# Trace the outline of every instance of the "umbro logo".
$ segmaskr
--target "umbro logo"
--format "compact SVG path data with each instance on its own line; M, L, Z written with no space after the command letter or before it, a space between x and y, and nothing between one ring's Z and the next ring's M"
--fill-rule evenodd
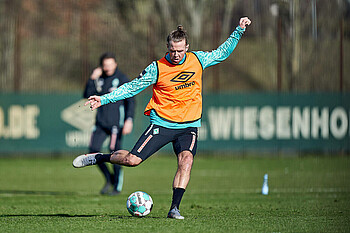
M194 72L188 72L184 71L186 72L182 72L170 80L170 81L175 82L187 82L190 78L191 80L192 76L196 73Z

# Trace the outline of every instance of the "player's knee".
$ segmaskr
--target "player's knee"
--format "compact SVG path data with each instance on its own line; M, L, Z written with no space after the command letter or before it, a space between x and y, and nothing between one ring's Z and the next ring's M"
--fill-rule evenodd
M193 157L192 153L188 151L184 151L179 154L179 166L180 166L186 169L191 169L193 162Z

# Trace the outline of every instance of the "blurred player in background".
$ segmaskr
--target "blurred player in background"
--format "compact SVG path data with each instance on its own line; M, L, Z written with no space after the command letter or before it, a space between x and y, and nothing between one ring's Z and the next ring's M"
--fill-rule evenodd
M145 110L145 115L150 116L150 125L141 136L131 151L120 150L110 154L97 153L78 156L73 162L73 167L83 167L108 162L128 166L137 166L165 145L172 142L174 151L177 157L178 167L173 182L173 194L171 206L167 218L184 219L179 210L181 200L190 179L190 175L194 157L196 153L198 133L197 129L201 126L202 106L202 71L225 60L232 53L242 36L246 28L252 21L245 17L240 19L239 24L226 41L215 50L210 52L198 51L189 52L189 45L186 31L180 25L167 36L167 46L168 52L162 59L153 62L141 73L139 77L123 85L111 93L101 96L91 96L86 104L90 104L92 110L123 99L129 98L139 93L147 87L153 84L153 95Z
M110 136L109 150L112 152L121 149L122 136L131 133L133 127L134 105L134 98L128 98L99 108L96 117L95 125L91 137L89 148L89 153L100 152L103 144L107 137ZM103 95L113 91L123 84L129 81L128 79L118 68L115 55L112 53L103 53L100 58L100 66L94 69L86 85L83 97L87 98L92 95ZM123 184L123 171L121 166L117 164L113 164L113 171L110 171L108 167L105 163L99 163L98 166L104 177L106 182L100 193L102 194L115 195L121 192Z

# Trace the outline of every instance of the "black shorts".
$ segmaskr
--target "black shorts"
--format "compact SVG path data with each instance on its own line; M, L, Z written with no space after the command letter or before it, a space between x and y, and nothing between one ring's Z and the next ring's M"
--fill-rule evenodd
M187 150L191 152L195 157L197 146L198 129L195 127L191 127L183 129L169 129L155 124L151 124L145 131L141 136L131 151L131 154L136 155L144 161L145 160L164 146L172 141L174 153L177 155L182 152Z

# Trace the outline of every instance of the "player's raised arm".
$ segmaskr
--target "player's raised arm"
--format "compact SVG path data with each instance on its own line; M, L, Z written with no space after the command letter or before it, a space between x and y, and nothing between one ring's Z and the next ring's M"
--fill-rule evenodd
M203 68L204 69L217 64L223 61L229 57L236 47L238 43L246 29L247 26L251 24L251 20L247 17L244 17L240 18L238 26L236 28L231 34L226 41L221 44L217 49L210 51L212 52L197 51L193 51L197 56L201 63Z
M90 107L92 111L96 109L101 106L101 97L99 96L94 95L89 97L87 102L83 105L85 106L89 104L90 104Z

